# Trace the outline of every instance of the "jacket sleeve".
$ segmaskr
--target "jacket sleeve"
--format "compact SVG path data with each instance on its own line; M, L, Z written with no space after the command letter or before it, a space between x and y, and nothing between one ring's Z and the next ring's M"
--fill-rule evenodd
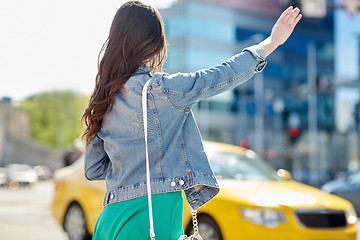
M104 149L104 141L100 138L97 135L94 140L88 145L85 148L85 156L84 165L85 177L89 180L104 180L107 173L111 168L111 163L109 158L107 154Z
M245 49L240 53L227 60L220 65L207 69L197 71L192 73L163 74L159 76L158 81L166 95L170 98L173 103L179 107L184 108L189 107L195 103L234 88L252 77L256 73L262 71L266 64L264 49L257 45Z

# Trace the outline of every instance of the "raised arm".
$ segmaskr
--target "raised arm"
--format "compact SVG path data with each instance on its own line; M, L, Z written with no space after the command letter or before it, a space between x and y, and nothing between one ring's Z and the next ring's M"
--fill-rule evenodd
M201 70L188 74L181 73L170 75L161 75L158 81L163 88L163 90L177 107L191 107L192 104L221 93L237 86L251 78L256 73L262 71L266 64L266 57L287 40L293 31L295 26L300 20L302 16L298 8L290 7L283 12L273 27L269 37L257 45L246 48L240 53L219 65L208 69Z

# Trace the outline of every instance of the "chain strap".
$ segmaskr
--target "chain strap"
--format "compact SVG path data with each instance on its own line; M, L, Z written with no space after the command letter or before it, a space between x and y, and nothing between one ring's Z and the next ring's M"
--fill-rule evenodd
M193 225L194 233L195 236L199 236L199 231L197 217L197 210L193 210L192 208L191 212Z
M188 239L191 240L203 240L201 236L200 236L198 223L197 216L197 210L195 210L191 209L191 211L193 226L194 234L189 237Z

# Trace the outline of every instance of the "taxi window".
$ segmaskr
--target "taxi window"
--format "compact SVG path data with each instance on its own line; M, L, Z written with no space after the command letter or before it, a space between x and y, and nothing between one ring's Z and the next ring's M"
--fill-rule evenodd
M220 179L250 180L269 181L281 181L284 180L277 175L275 170L262 160L257 158L251 158L244 155L229 153L215 152L207 153L213 170L216 176Z

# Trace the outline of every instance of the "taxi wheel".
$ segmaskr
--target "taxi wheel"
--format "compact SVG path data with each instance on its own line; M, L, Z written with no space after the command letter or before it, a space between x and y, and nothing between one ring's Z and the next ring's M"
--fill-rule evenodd
M208 240L223 240L221 232L217 224L214 219L207 215L198 215L198 221L199 231L202 238ZM187 228L186 232L188 236L193 234L193 227L192 222L190 222Z
M69 237L69 240L87 240L91 239L91 237L87 230L86 221L84 213L80 205L76 203L72 203L69 207L65 215L64 220L64 228L67 233Z

